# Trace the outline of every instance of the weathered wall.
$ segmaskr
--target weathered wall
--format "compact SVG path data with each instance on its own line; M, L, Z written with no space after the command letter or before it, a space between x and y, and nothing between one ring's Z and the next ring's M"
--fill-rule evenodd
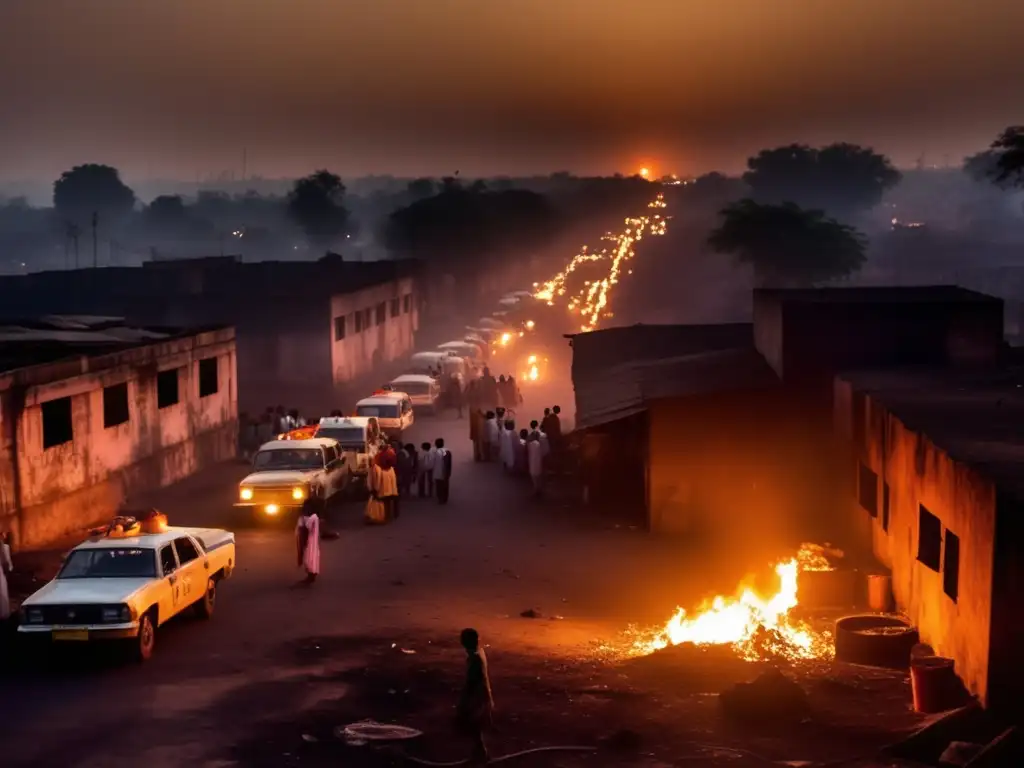
M230 458L237 454L237 380L233 330L228 328L78 362L79 374L58 378L60 364L16 371L6 379L4 416L16 415L15 449L11 457L17 464L18 511L11 522L19 547L41 547L106 518L132 500L132 494L146 488L170 484L212 463ZM44 448L43 403L70 397L73 431L71 441ZM124 383L128 386L129 419L126 423L104 428L104 388ZM157 408L157 372L178 369L178 403ZM217 392L199 397L199 360L217 357Z
M918 628L923 642L930 644L938 654L955 659L957 672L970 691L986 703L989 686L989 657L996 502L995 486L967 465L955 462L925 436L909 429L868 394L859 396L849 383L840 379L834 384L835 424L840 436L850 444L850 455L877 475L877 517L861 506L858 488L850 502L852 526L861 545L869 546L877 559L891 570L893 592L898 606ZM942 565L937 572L918 560L920 509L922 505L942 522ZM959 538L958 590L955 600L945 593L943 581L949 532ZM849 467L851 477L858 473L857 465ZM883 498L888 484L888 510Z
M398 360L412 353L416 332L419 326L418 301L413 278L404 278L345 295L337 295L331 298L330 316L325 319L331 343L331 367L334 385L338 386L372 372L377 365ZM336 339L335 318L345 317L345 334L343 339ZM356 313L368 311L369 323L360 320L358 332ZM377 307L384 303L384 321L377 323ZM397 315L393 315L393 300L398 302Z
M660 400L650 403L650 432L649 508L651 531L674 534L705 533L712 535L743 536L779 541L789 538L799 527L800 514L807 509L811 487L802 436L790 426L796 421L785 417L787 406L778 392L748 392Z
M753 330L755 347L781 379L784 375L783 364L783 308L781 303L760 293L755 292L753 298Z

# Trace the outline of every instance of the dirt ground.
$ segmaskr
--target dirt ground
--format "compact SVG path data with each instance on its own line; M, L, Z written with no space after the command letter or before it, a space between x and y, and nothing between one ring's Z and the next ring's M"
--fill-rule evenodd
M534 502L524 484L504 476L498 466L471 462L467 421L448 416L418 422L409 438L417 442L443 435L455 454L452 501L444 507L429 499L406 501L400 520L384 528L365 528L356 503L343 508L330 520L340 538L323 543L324 574L312 589L298 589L292 528L254 519L231 506L244 465L230 464L202 473L147 500L169 513L172 523L227 526L237 532L239 568L222 590L213 621L175 620L159 632L156 657L144 666L129 664L108 653L58 653L33 666L9 637L2 648L0 741L4 766L309 766L391 766L408 762L392 749L347 746L333 734L336 727L366 719L408 725L425 734L407 745L408 754L436 762L463 759L469 748L453 731L451 719L466 659L456 643L463 626L477 627L487 648L497 709L490 747L494 756L550 745L601 746L595 753L531 753L516 764L543 766L764 765L766 760L837 760L870 754L918 725L904 674L815 662L786 669L810 696L810 715L799 722L735 726L722 717L717 695L732 683L752 679L763 667L738 660L728 649L679 648L640 658L623 658L631 627L663 624L677 604L692 605L711 592L730 592L745 572L768 562L766 553L715 552L583 516L562 501ZM538 414L545 403L571 403L571 391L533 390L523 414ZM525 609L535 609L541 618L521 618Z

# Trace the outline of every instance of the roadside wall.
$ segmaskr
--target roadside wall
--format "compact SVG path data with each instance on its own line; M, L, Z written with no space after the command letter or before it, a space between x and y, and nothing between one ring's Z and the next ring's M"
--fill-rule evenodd
M987 704L990 681L990 633L992 610L996 491L993 484L967 465L957 462L923 435L908 428L868 393L859 392L841 377L834 384L834 423L838 436L847 444L853 493L847 504L850 527L856 544L870 549L876 558L891 570L892 587L897 606L917 626L923 642L932 646L937 654L955 659L957 672L969 690Z
M0 463L5 498L14 499L6 508L8 528L13 530L18 548L40 548L108 518L144 489L169 485L203 467L237 456L237 386L234 329L222 329L92 358L80 358L13 371L0 380L4 433Z
M348 294L332 296L330 304L330 315L323 320L329 324L328 332L331 339L331 368L335 387L339 387L387 363L401 359L414 351L415 334L419 327L419 298L416 293L414 279L410 277L392 281Z

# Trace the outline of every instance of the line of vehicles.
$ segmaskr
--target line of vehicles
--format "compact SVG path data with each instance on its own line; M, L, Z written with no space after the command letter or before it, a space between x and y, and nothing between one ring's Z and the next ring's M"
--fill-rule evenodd
M145 661L153 655L158 627L187 612L208 620L214 612L219 584L230 577L237 566L234 534L222 529L173 527L157 509L121 514L107 525L90 532L88 537L67 554L56 576L22 603L19 635L27 640L66 644L110 641L120 643L136 660ZM272 519L296 510L311 496L329 502L342 494L365 490L366 478L378 452L413 425L416 412L437 413L443 405L447 383L460 378L464 383L481 374L493 350L507 350L533 330L534 321L515 317L513 310L532 306L532 294L523 290L503 297L501 310L468 329L464 337L411 356L408 371L357 403L352 416L334 415L281 435L260 447L253 457L252 470L239 484L236 506L251 509L259 516ZM539 380L546 358L536 351L518 357L515 376L526 382Z

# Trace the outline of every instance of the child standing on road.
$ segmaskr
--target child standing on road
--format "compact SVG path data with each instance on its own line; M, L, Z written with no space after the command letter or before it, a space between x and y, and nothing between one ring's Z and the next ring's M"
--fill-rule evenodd
M480 648L479 635L475 629L468 628L461 631L460 642L467 654L467 672L466 679L458 705L456 719L459 729L472 740L471 763L482 764L487 762L488 754L483 734L491 726L493 710L493 699L485 652Z

